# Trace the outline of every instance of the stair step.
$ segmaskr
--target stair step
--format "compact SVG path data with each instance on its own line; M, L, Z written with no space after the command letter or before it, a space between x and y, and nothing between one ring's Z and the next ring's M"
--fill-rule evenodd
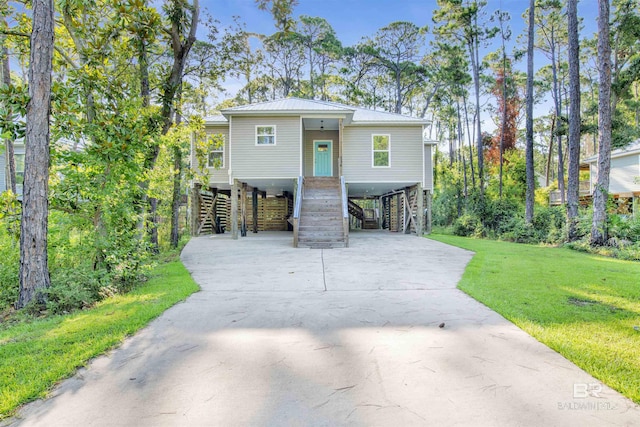
M300 220L304 222L308 220L312 222L317 221L327 221L331 220L338 221L342 221L342 212L316 212L302 211L302 215L300 216Z
M345 242L336 242L330 243L326 242L322 242L320 243L299 243L298 247L302 248L317 249L325 249L342 248L346 247L346 246Z
M340 185L340 179L337 177L306 177L305 176L304 181L305 186L308 185L333 184L336 185Z
M304 194L301 209L301 214L298 233L298 247L323 248L346 247L346 239L344 234L342 212L343 208L341 194L340 179L335 177L306 177L304 184Z
M302 201L302 206L333 206L342 207L342 201L338 198L304 198Z
M333 192L324 191L322 192L313 190L315 191L305 191L303 198L303 200L314 199L325 199L332 200L341 201L339 192Z
M315 225L317 224L309 225L305 225L301 224L299 228L300 232L307 231L331 231L342 232L343 228L342 223L326 223L322 225Z
M314 238L300 236L298 240L300 244L301 243L329 243L344 242L345 239L342 237L339 238L335 237L331 237L327 236Z
M329 231L323 232L314 231L312 232L308 231L306 232L299 232L299 240L306 241L332 241L336 240L340 241L345 239L342 232Z

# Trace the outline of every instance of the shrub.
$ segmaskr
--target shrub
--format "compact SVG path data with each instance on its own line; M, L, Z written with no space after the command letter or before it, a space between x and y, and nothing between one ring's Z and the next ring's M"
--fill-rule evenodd
M538 243L540 240L537 231L532 224L527 224L523 217L513 217L511 221L509 221L509 231L504 231L501 235L501 239L519 243Z
M469 237L467 236L481 237L483 233L483 227L481 223L475 216L469 214L465 214L456 219L453 225L453 234L455 235Z

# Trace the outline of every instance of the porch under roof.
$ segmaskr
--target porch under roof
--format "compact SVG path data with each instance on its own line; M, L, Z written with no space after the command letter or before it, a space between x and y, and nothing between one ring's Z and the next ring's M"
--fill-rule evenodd
M415 182L375 182L351 183L347 182L348 188L348 196L351 198L373 198L412 186L416 184ZM294 179L239 179L239 181L245 183L252 188L256 188L260 191L266 191L267 195L272 196L279 196L286 192L293 195L294 189ZM216 188L227 191L231 189L231 185L227 183L216 183Z

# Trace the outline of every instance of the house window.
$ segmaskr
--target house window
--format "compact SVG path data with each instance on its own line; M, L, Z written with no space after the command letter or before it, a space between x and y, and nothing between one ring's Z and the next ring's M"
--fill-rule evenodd
M24 180L25 160L25 155L23 154L15 154L14 157L15 161L16 181L17 185L22 185Z
M372 137L372 159L373 167L390 167L390 135L380 134L373 134Z
M23 190L24 177L25 163L25 154L14 154L15 167L16 177L16 190L18 194L22 194Z
M208 157L208 167L211 168L221 169L225 167L224 155L225 145L225 141L221 134L218 136L223 138L217 138L214 136L209 137L211 145L211 150Z
M276 145L276 128L275 124L270 126L256 126L256 145Z

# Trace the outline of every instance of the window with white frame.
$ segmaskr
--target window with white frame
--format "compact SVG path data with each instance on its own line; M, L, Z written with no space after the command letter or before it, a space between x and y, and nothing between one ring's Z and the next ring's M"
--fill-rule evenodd
M18 185L22 185L24 180L25 158L25 154L14 154L15 167L16 177L16 182Z
M268 125L264 126L258 125L256 128L256 145L276 145L276 125Z
M372 167L390 167L390 135L386 134L372 134Z
M16 177L16 191L20 196L23 192L24 175L25 165L25 154L14 154L15 169Z
M211 168L221 169L225 167L224 153L225 149L225 140L223 135L218 134L209 136L209 142L211 147L208 158L208 167Z

